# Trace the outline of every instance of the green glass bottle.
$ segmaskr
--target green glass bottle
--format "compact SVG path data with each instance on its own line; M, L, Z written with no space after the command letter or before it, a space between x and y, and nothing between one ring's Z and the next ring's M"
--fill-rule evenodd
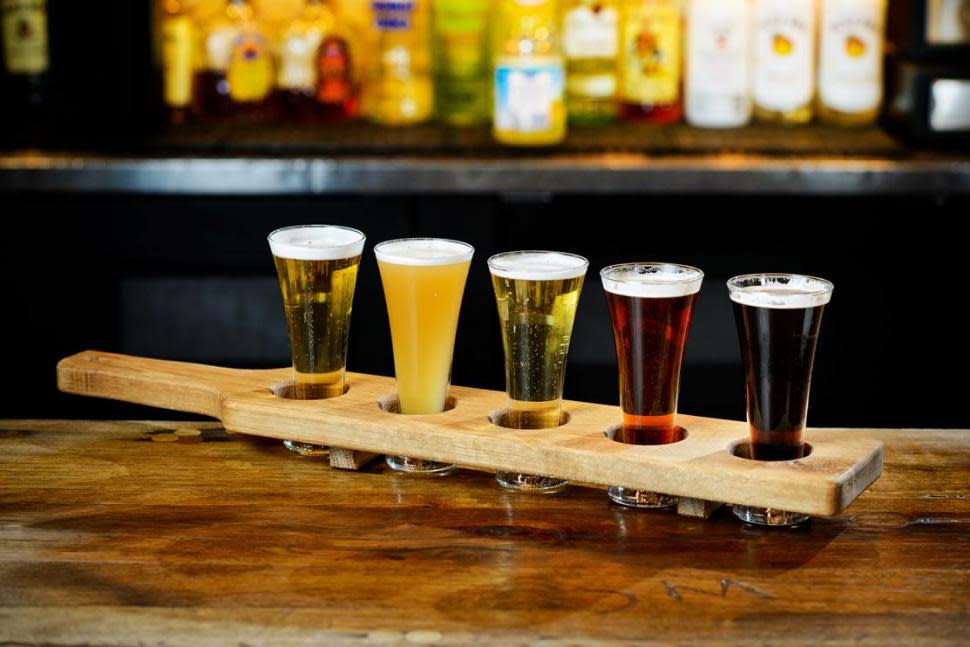
M436 110L438 118L451 125L464 126L483 124L489 119L491 106L490 97L491 82L488 20L489 12L489 0L434 0L433 8L434 16L433 38L434 50L434 70L436 94Z
M619 6L617 0L567 0L562 3L562 41L566 65L566 101L569 120L577 124L600 124L614 121L618 115L617 96L617 59L619 52Z

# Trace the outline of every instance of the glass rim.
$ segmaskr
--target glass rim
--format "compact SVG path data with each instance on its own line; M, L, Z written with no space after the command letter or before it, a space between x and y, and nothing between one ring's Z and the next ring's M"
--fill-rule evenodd
M766 273L752 273L744 274L733 277L726 282L732 301L757 307L811 307L828 304L835 287L834 283L826 279L808 274L768 272ZM767 280L789 280L795 279L810 285L814 284L818 288L792 289L786 296L790 301L779 304L769 300L749 299L740 299L741 296L768 292ZM760 281L760 284L745 286L741 284L747 281ZM784 297L778 296L779 300L784 301Z
M493 254L486 263L494 276L498 270L500 276L512 278L513 271L505 268L497 267L496 263L499 259L528 254L558 256L582 261L574 267L567 268L559 267L546 270L530 268L529 272L523 272L522 279L527 280L562 280L586 275L590 264L588 259L578 254L548 250L517 250Z
M700 292L703 284L704 272L698 268L683 264L655 261L648 262L631 262L612 265L602 269L600 275L604 290L609 294L642 299L668 299L692 296Z
M646 262L630 262L611 265L604 268L600 271L600 277L618 283L658 285L675 285L692 283L705 278L704 272L696 267L683 264L658 261L648 261ZM631 280L613 276L610 274L619 270L635 268L675 268L679 270L685 270L683 278L672 280L660 280L656 281L644 280Z
M274 256L281 258L300 260L333 260L359 256L363 251L363 247L366 241L366 235L360 230L347 226L323 224L306 224L304 225L294 225L278 228L268 234L267 241ZM303 246L289 242L278 240L283 233L299 230L335 230L355 234L354 237L342 242L315 247ZM291 253L287 255L278 255L276 249L291 248Z
M399 265L424 266L447 265L471 260L475 252L475 248L469 243L453 239L433 237L407 237L383 241L377 244L372 248L378 261ZM450 244L462 247L463 251L431 259L425 258L410 258L396 254L382 253L381 248L394 244L412 242L437 242Z
M332 247L341 247L347 245L354 244L366 239L366 235L361 231L355 228L341 225L319 224L306 224L304 225L291 225L275 229L267 236L267 240L271 242L281 233L288 231L303 229L337 229L360 235L358 239L330 246Z

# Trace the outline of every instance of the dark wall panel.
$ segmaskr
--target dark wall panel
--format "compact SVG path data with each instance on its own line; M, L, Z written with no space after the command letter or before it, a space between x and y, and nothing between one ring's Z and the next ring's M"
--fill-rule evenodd
M962 307L965 243L958 224L967 212L967 201L937 203L920 199L750 198L567 197L529 201L482 197L373 198L350 196L272 199L6 195L4 236L0 240L7 367L0 417L159 417L168 413L57 394L52 371L58 358L88 348L248 367L275 367L289 362L282 310L265 236L278 225L323 222L356 226L368 234L355 303L349 361L351 370L392 374L392 359L381 285L371 247L380 240L411 235L444 236L468 241L478 249L463 303L454 368L454 383L503 389L501 345L486 259L494 252L526 248L552 248L584 254L592 261L576 324L566 382L567 398L617 402L612 338L598 271L607 264L632 260L668 260L698 265L708 275L697 307L682 384L681 411L737 418L743 417L743 387L734 324L724 282L734 274L752 271L799 271L833 279L837 289L823 323L810 416L813 425L967 426L970 420L963 411L963 370L970 358Z

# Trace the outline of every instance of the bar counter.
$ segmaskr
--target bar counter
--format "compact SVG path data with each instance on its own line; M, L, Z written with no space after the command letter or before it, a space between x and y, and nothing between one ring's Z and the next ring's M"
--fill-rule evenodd
M0 644L286 644L290 645L463 644L609 645L626 643L829 644L965 644L970 617L970 430L859 430L886 443L884 475L841 515L791 530L743 526L724 508L705 522L666 512L643 512L612 505L602 490L572 485L562 496L522 495L502 492L491 475L466 470L440 480L400 476L375 463L360 472L331 470L318 460L293 457L278 442L230 434L212 423L24 421L0 422Z

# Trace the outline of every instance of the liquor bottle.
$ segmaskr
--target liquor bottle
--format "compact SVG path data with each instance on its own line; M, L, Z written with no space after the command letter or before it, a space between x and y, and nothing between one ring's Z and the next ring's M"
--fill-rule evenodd
M430 45L430 0L408 0L388 2L374 0L372 4L377 35L376 63L364 89L367 96L368 116L378 123L391 126L416 124L427 120L433 115L434 101Z
M317 82L315 97L318 114L327 120L339 120L355 117L359 109L359 78L354 58L360 56L360 38L350 25L342 25L338 22L334 29L325 36L316 54Z
M567 129L564 99L564 63L559 44L557 6L553 0L500 0L494 35L494 86L493 135L500 143L516 146L545 146L560 143L565 137Z
M490 116L490 73L488 20L489 16L489 0L433 0L433 41L436 114L438 118L448 124L456 126L468 126L486 123Z
M617 0L566 0L562 14L562 38L566 70L566 103L569 120L578 124L599 124L613 122L618 115L617 96L617 57L619 53L619 34L620 12Z
M194 75L196 71L196 59L199 49L199 35L193 16L189 13L187 5L179 0L170 0L162 4L164 13L161 24L161 45L163 84L163 98L169 123L174 124L182 124L189 120L193 96Z
M751 69L751 5L749 0L690 0L688 15L686 83L685 100L687 121L694 126L712 128L727 128L744 126L751 119L752 109L750 73Z
M847 126L857 126L871 124L879 114L883 97L883 56L887 5L886 0L821 0L818 114L823 122Z
M208 15L203 23L203 61L196 75L195 94L196 111L207 119L225 119L233 112L233 105L227 76L234 43L238 38L244 24L254 19L251 6L244 0L226 0L222 10L212 15Z
M266 119L272 114L271 94L275 84L275 70L270 39L268 33L254 17L251 10L243 15L243 19L238 24L238 28L235 38L231 43L226 77L234 118L246 121ZM239 4L245 4L244 0Z
M620 92L623 118L629 121L642 121L656 123L670 123L680 121L683 114L681 65L682 61L683 22L680 0L625 0L622 6L621 27Z
M755 54L753 92L754 114L758 120L771 123L790 124L804 124L811 120L813 112L812 105L815 87L815 40L816 0L755 0Z
M300 15L283 27L276 40L277 73L276 84L279 105L287 118L302 121L312 120L315 115L317 106L316 97L318 80L317 57L325 35L333 31L335 19L329 7L320 0L309 0Z
M330 4L336 17L337 24L343 27L351 39L351 72L355 81L358 101L357 112L363 112L362 96L362 86L369 79L374 77L374 64L376 57L377 31L374 26L375 22L371 4L371 0L331 0Z
M0 23L2 27L2 54L3 60L2 103L0 107L8 123L17 125L16 132L10 132L15 140L33 140L42 133L33 130L43 128L51 108L50 85L50 61L47 6L46 0L0 0Z

